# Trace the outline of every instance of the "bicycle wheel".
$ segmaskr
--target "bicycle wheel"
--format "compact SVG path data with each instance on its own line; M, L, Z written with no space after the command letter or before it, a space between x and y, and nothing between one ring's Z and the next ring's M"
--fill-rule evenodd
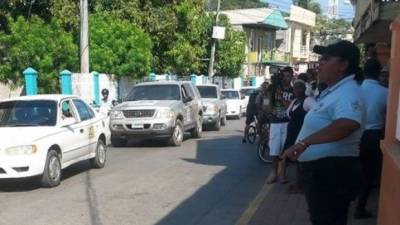
M256 131L256 127L252 125L249 128L247 136L247 139L248 143L253 144L255 143L257 134Z
M272 163L272 158L270 154L270 149L268 145L268 142L260 142L257 147L257 154L259 159L265 163Z

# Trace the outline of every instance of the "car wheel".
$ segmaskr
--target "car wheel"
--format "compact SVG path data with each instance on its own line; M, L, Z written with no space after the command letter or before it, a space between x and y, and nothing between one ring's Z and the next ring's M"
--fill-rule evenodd
M105 166L106 160L107 147L101 139L99 139L97 144L95 152L95 157L91 159L90 160L91 166L94 168L102 168Z
M56 150L52 149L51 148L47 154L46 162L45 166L44 171L41 178L41 185L44 187L54 187L59 185L61 181L61 174L62 170L60 157Z
M221 125L224 126L226 125L226 115L222 118L221 119Z
M202 134L202 119L199 115L198 122L197 120L195 128L192 129L191 134L192 138L201 138Z
M213 124L213 127L215 131L219 131L221 127L221 117L218 117L217 121Z
M183 126L181 120L177 120L172 134L169 140L170 145L175 146L180 146L182 144L183 140L184 133Z
M125 147L127 143L127 139L123 139L118 137L113 137L112 135L111 139L111 143L113 147Z

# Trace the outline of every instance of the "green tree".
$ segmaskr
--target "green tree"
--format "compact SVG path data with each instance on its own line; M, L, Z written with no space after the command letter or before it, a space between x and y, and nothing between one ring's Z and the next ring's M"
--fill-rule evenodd
M73 39L71 34L64 31L58 22L53 20L46 24L43 20L34 15L29 21L22 17L15 19L8 17L9 33L0 32L0 65L0 81L15 86L19 86L23 84L24 80L22 73L29 66L34 68L39 72L38 79L39 93L54 93L59 91L59 72L65 69L73 71L77 69L78 64L78 55L79 51L77 45L73 43Z
M106 13L91 15L90 20L90 65L93 70L99 71L104 73L113 74L119 77L124 76L134 78L140 78L147 75L151 69L152 56L151 51L152 47L151 38L142 29L126 20L122 20L111 16Z
M220 24L226 28L226 32L225 39L218 41L218 47L216 53L216 76L222 76L232 78L236 78L242 74L242 67L246 57L245 53L246 41L246 34L242 31L238 31L233 29L229 22L229 19L225 16L221 14Z
M221 0L221 9L224 10L242 9L249 8L253 8L268 7L268 4L259 0ZM217 7L217 1L219 0L209 0L208 3L208 9L212 11L215 11Z
M314 1L315 0L293 0L293 4L308 10L312 11L317 14L321 14L321 8L319 3Z

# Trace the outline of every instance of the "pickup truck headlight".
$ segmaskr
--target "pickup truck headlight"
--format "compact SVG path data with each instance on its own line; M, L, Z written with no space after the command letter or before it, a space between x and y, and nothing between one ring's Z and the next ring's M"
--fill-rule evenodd
M206 112L209 114L214 114L218 113L219 110L217 105L213 104L207 104L206 107Z
M156 118L161 119L171 119L175 117L175 112L170 109L159 109L157 112Z
M110 114L111 119L123 119L123 113L120 111L111 111Z
M21 146L16 146L10 147L4 150L7 155L27 155L34 154L37 152L37 148L36 145L25 145Z

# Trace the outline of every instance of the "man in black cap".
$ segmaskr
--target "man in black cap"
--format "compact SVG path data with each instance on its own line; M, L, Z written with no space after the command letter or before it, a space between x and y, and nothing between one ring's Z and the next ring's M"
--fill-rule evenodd
M316 104L307 114L295 145L288 148L282 157L299 161L302 169L304 189L311 220L313 225L346 225L349 205L355 198L360 188L361 180L361 168L359 160L359 145L363 129L366 111L360 85L356 80L362 79L359 67L360 53L356 45L347 41L341 41L328 46L314 46L314 52L320 54L318 73L319 80L327 84L327 89L322 92Z

